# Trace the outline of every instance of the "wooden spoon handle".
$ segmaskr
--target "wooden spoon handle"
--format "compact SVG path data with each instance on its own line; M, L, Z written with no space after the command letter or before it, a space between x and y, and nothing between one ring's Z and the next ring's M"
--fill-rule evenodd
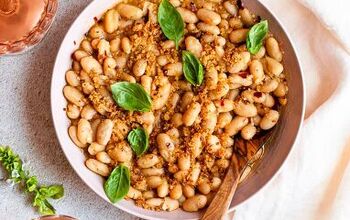
M231 163L231 164L221 185L217 193L204 214L201 219L204 220L216 220L223 219L224 215L225 215L228 208L236 191L240 176L243 169L238 160L237 157L233 156Z

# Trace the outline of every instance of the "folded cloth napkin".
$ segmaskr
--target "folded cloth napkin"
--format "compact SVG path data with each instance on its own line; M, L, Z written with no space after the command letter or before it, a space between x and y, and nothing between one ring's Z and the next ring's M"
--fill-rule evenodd
M350 158L350 57L347 51L350 46L350 16L347 11L350 7L350 1L346 0L301 0L297 1L291 0L261 0L265 5L278 17L290 35L300 59L304 72L307 101L305 122L301 131L301 135L290 156L277 176L264 188L251 199L237 208L233 219L240 220L290 220L330 219L341 220L350 219L350 168L349 164Z

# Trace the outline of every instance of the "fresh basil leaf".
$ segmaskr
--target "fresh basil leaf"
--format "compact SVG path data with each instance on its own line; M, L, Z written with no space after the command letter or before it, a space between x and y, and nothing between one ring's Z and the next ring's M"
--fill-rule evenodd
M104 189L107 196L112 203L115 203L124 198L124 196L128 193L130 186L130 174L129 170L126 166L122 165L117 166L119 167L114 168L114 169L108 178L104 185Z
M195 55L188 51L182 51L182 62L183 70L186 80L192 84L193 85L198 86L202 84L204 77L204 73L203 66Z
M38 191L34 198L33 202L33 206L36 207L38 207L38 210L41 214L46 215L54 215L55 213L55 209L39 192Z
M34 192L32 191L36 190L38 182L37 178L34 176L30 177L30 178L26 180L26 190L29 192Z
M151 99L148 93L146 92L142 86L136 83L122 82L118 82L111 85L111 88L113 96L113 97L117 104L122 108L126 110L132 111L149 112L151 109Z
M48 187L42 186L39 190L40 194L47 198L59 199L59 198L63 197L64 193L64 189L62 185L52 185Z
M247 36L246 43L248 51L252 54L256 54L260 49L262 47L263 41L268 32L268 24L267 20L264 20L254 25L249 31Z
M148 148L149 144L149 138L147 132L142 128L136 128L129 132L128 136L127 138L129 143L136 154L138 156L142 155Z
M174 6L167 0L162 0L162 1L159 6L158 11L158 21L162 30L162 31L167 38L174 41L176 46L176 49L178 49L179 42L184 35L184 22L181 16Z

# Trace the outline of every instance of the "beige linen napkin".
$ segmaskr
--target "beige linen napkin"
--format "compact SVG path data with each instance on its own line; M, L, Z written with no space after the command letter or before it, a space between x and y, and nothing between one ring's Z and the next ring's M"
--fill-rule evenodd
M298 1L290 0L261 0L265 5L278 17L290 35L299 56L304 72L307 99L306 118L299 140L279 174L264 188L251 199L237 207L234 218L238 220L290 220L330 219L341 220L350 219L350 169L349 165L350 157L350 57L346 50L350 44L350 11L350 0L302 0Z

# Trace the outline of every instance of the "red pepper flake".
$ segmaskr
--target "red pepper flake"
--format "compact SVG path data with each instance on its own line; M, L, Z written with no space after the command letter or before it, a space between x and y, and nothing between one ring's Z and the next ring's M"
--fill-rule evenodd
M253 94L254 96L259 98L262 97L262 93L260 92L254 92Z
M220 105L223 106L224 106L224 100L222 98L220 101Z
M96 17L94 17L94 21L97 23L98 22L98 18Z
M244 71L243 72L239 72L239 74L237 74L243 78L248 78L246 77L250 74L248 72Z
M196 12L197 10L197 9L196 5L192 2L190 4L190 9L192 12Z

